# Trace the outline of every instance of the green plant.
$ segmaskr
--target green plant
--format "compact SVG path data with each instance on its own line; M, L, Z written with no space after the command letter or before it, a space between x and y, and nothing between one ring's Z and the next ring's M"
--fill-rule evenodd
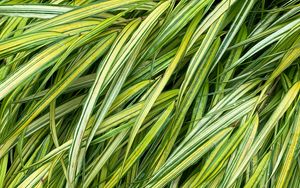
M1 0L0 8L0 187L196 187L300 187L300 94L300 69L299 65L300 47L300 0L285 1L227 0L218 1L208 0L74 0Z

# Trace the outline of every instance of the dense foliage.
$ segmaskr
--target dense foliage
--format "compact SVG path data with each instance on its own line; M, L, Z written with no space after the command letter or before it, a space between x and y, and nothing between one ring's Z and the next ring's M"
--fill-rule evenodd
M300 0L178 0L23 0L0 0L0 187L103 187L107 188L118 187L205 187L209 188L246 187L300 187L300 60Z

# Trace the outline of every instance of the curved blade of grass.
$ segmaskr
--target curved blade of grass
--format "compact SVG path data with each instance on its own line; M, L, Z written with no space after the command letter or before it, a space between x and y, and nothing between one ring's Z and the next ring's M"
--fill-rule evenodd
M200 172L197 176L194 181L197 184L191 184L192 187L197 187L213 173L215 169L217 169L222 161L224 161L232 154L239 144L243 138L246 130L249 126L251 122L249 120L237 130L226 143L226 145L223 145L220 149L220 151L215 155L217 156L209 157L202 168Z
M65 38L68 36L64 34L56 32L44 31L45 32L40 32L32 33L24 35L17 37L9 38L5 40L0 41L0 58L6 57L12 54L29 49L31 49L35 47L48 44L56 40ZM66 39L66 43L67 41L69 39Z
M30 29L30 31L42 30L43 29L48 28L66 23L74 22L74 21L89 17L90 16L108 11L112 9L118 8L123 6L130 5L137 3L145 2L145 0L129 0L125 1L121 0L112 0L110 1L101 2L93 4L92 4L78 8L61 15L57 16L42 23Z
M216 20L220 19L224 14L237 0L224 0L218 4L214 9L215 10L211 11L209 15L207 16L206 17L198 27L193 36L188 48L189 49L193 46L196 41L207 29L211 27L212 24L216 22Z
M186 34L185 35L175 56L171 63L157 85L147 98L146 101L145 105L142 110L137 119L130 134L129 140L125 156L125 160L126 159L128 155L136 135L144 120L148 113L152 107L155 101L162 91L169 80L174 71L178 64L184 56L185 55L187 46L190 39L199 21L200 21L201 15L198 15L191 23Z
M256 139L248 152L243 161L236 170L234 174L231 176L228 186L232 185L233 183L241 173L245 170L245 166L248 164L252 157L256 154L263 144L265 140L265 138L269 135L270 131L274 128L275 125L283 115L289 107L298 94L300 90L300 83L299 81L293 85L286 94L279 104L276 109L272 114L268 121L267 121L265 125L258 135Z
M269 164L271 155L270 152L266 154L260 162L255 170L255 171L247 183L246 182L245 188L250 188L255 186L262 177L263 174L261 174L265 171Z
M21 184L17 186L18 188L27 187L33 187L37 182L41 181L42 178L46 175L49 168L50 168L50 164L46 164L41 167L37 169L37 170L24 180Z
M225 18L226 17L222 16L211 26L209 30L197 51L193 57L190 64L189 65L186 75L180 89L180 97L179 99L181 103L182 99L182 98L191 82L192 81L194 76L200 65L207 68L205 69L209 71L210 66L205 66L204 63L204 57L205 59L207 53L213 44L221 26ZM199 82L203 82L203 78L199 80L201 81ZM203 74L207 76L207 73ZM208 71L203 71L206 72Z
M165 111L151 128L140 143L138 145L135 150L131 153L126 162L124 167L120 166L118 168L110 179L105 186L106 187L114 187L117 183L131 167L135 162L142 154L156 135L161 128L165 123L169 117L174 107L174 103L172 103Z
M80 145L82 138L83 135L78 133L83 132L85 131L88 121L93 110L93 108L96 102L99 95L100 90L102 89L102 85L104 81L106 75L108 71L112 65L123 45L134 30L137 26L138 26L139 22L138 20L133 22L126 27L124 29L120 34L116 41L113 45L110 51L103 62L102 66L100 66L96 78L90 91L87 97L87 101L85 102L83 110L80 119L78 123L76 132L78 132L74 137L75 138L73 141L72 148L70 152L72 152L72 156L77 156L74 152L78 153L79 151ZM75 162L75 158L70 161ZM78 135L82 135L80 138ZM69 169L70 171L73 169Z
M50 90L46 96L37 103L32 111L28 113L26 117L22 118L18 124L18 130L13 131L12 135L8 136L3 143L0 148L1 154L6 152L11 146L17 138L22 131L35 119L35 117L39 115L50 103L54 99L76 78L85 70L90 66L90 64L97 60L107 49L113 41L116 35L117 34L113 34L108 36L96 44L86 55L77 66L73 67L55 86Z
M236 168L240 165L251 146L254 141L258 128L259 123L259 119L258 114L255 114L255 115L251 124L246 132L246 134L244 137L242 142L239 147L237 152L233 158L230 162L226 170L227 173L225 175L220 185L221 188L226 187L229 180Z
M91 182L95 177L103 166L104 165L115 150L123 140L127 134L128 132L128 130L124 130L126 131L121 132L109 146L100 157L97 162L96 164L91 171L87 176L87 178L84 183L83 187L89 187L89 186Z
M46 19L55 17L56 16L72 10L74 8L65 6L44 5L1 5L0 8L0 15L11 16L29 17L40 18Z
M180 5L176 6L176 8L173 14L173 12L170 13L172 18L173 19L169 19L163 28L163 30L159 32L159 34L154 40L151 44L151 49L150 47L146 53L145 51L145 56L148 56L153 54L157 49L162 47L163 46L179 32L182 28L188 24L190 20L194 19L194 18L198 13L198 16L199 22L202 17L202 13L199 13L206 5L210 3L211 0L192 0L188 3L180 1L180 3L185 4L184 6L180 7ZM181 10L178 8L182 8Z
M246 0L243 5L240 11L239 12L236 16L236 18L232 24L221 45L216 55L216 57L213 65L211 66L214 67L219 63L225 52L240 29L245 20L256 1L257 0Z
M155 187L162 187L173 179L182 171L188 167L196 162L200 157L206 153L219 142L228 134L232 131L232 128L226 128L211 138L207 141L201 146L196 149L193 153L182 161L177 165L176 164L176 168L173 168L160 175L160 173L151 178L147 184L146 188Z
M229 70L239 65L247 59L256 53L274 42L279 40L282 36L283 35L294 27L298 27L298 26L300 23L300 19L297 19L292 22L288 24L282 28L273 33L264 39L259 42L250 49L237 61L231 65L228 69Z
M147 35L151 30L159 17L167 10L170 4L170 1L167 1L163 3L158 7L144 20L136 31L131 38L126 46L124 51L123 52L117 60L118 61L114 64L118 64L123 61L126 61L132 53L136 53L138 52L133 52L138 49L139 42L144 40ZM97 119L98 119L91 132L88 141L87 146L88 146L92 139L96 131L96 130L104 118L106 112L111 105L112 101L114 100L116 96L115 96L119 91L117 90L120 90L120 86L124 83L133 65L134 60L130 60L124 67L122 76L118 81L118 82L114 87L102 108L104 110L98 115Z
M293 160L297 155L296 153L299 146L300 130L300 111L299 109L300 105L299 98L296 104L297 106L297 110L295 114L295 118L293 124L291 139L286 152L287 154L284 160L283 161L282 168L279 173L276 185L276 187L284 187L284 185L288 183L288 173L290 172L293 161Z
M102 32L113 24L118 19L123 16L127 12L122 12L117 15L107 19L100 23L90 31L79 36L67 49L61 56L55 65L50 72L49 72L47 77L46 77L41 85L45 85L46 83L53 74L61 65L68 56L74 51L78 48L94 40L96 40L100 33Z
M58 57L71 43L71 41L75 38L68 38L56 44L55 44L48 48L44 50L44 51L33 58L25 65L23 66L13 74L9 75L5 80L0 83L0 99L2 99L26 79L32 76L38 72L50 66Z

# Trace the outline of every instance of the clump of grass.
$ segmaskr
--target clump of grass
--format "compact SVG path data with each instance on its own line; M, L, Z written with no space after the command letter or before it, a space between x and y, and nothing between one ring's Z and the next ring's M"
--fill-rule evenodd
M2 0L0 7L0 187L155 187L300 187L299 153L300 149L300 69L299 65L300 47L300 2L296 0L285 1L227 0L218 1L210 0L125 0L83 0L77 1L55 0Z

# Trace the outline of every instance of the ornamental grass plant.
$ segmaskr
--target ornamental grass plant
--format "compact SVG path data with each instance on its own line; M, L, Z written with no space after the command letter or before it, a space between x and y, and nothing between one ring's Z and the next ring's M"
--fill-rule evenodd
M0 0L0 188L62 187L139 188L181 187L186 188L250 188L257 187L300 188L300 0L78 0Z

